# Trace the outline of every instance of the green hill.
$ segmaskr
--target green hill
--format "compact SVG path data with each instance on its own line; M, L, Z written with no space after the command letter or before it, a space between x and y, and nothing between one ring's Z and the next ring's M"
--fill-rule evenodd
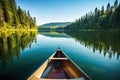
M47 23L40 26L38 27L41 28L57 28L64 27L70 24L70 22L54 22L52 23Z

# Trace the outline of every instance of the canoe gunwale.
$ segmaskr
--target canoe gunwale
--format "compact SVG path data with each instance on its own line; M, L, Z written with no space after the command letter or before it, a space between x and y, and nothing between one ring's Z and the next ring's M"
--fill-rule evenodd
M39 66L33 73L30 77L29 76L27 80L31 80L32 77L34 77L38 78L38 76L33 75L39 70L37 69L41 68L46 62L47 64L52 60L48 60L51 58L55 55L56 51L52 54L52 55ZM43 79L45 78L41 78L41 75L43 74L39 75L39 79L41 79L39 80ZM44 68L43 72L45 70Z
M63 50L60 51L65 55L65 58L60 58L62 59L58 58L54 58L55 53L56 55L57 49L46 61L45 60L39 68L38 66L38 69L33 72L33 74L26 80L57 80L55 79L53 79L41 78L42 74L46 68L49 63L53 60L68 60L72 62L81 72L83 75L83 76L87 78L87 79L84 80L90 80L92 79L79 67L78 66L70 57L66 55L67 54L63 52ZM42 68L42 73L41 71L39 75L37 77L35 73L37 73L37 72L42 66L43 68L46 63L46 66L43 70ZM68 80L83 80L85 79L81 79L84 77L80 77L79 78L67 79ZM59 80L67 80L65 79L57 79ZM36 78L37 79L32 79L32 78Z
M67 54L63 52L65 51L62 51L67 58L80 70L82 72L85 77L89 78L89 80L91 80L91 78L79 67L78 66L70 57L66 55Z

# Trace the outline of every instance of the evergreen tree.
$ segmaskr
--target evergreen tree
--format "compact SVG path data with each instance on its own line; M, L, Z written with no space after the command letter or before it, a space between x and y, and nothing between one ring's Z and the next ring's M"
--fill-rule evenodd
M109 2L107 5L106 10L105 10L103 5L101 10L100 10L97 8L95 8L94 12L88 13L84 16L83 16L79 19L77 19L77 20L66 27L64 28L67 30L73 30L88 29L97 29L102 30L100 29L104 30L115 29L120 29L120 3L118 6L118 2L117 0L115 1L113 6L111 6Z
M12 27L17 28L25 28L30 29L28 28L33 28L37 25L35 25L36 23L36 19L31 17L30 14L29 10L26 14L26 11L22 10L19 6L18 9L15 1L16 0L0 0L0 24L1 28L14 28Z
M18 18L21 25L22 23L22 18L21 13L22 15L22 8L21 10L20 6L18 6L18 11L17 9Z
M34 26L35 28L36 26L36 18L35 16L33 20Z
M1 0L3 10L4 14L5 22L9 23L10 25L11 23L11 18L12 12L11 14L9 2L8 0Z
M95 7L95 15L97 15L98 11L97 7L96 9Z
M116 9L118 5L118 0L116 0L114 3L114 9Z
M10 5L12 13L14 14L12 17L12 21L13 19L12 24L13 26L17 26L19 22L18 23L18 18L17 14L18 16L17 11L17 7L15 1L16 0L9 0Z
M104 15L104 6L102 6L101 15Z
M108 14L111 10L110 3L108 3L107 6L107 10L106 10Z
M25 18L26 20L25 11L23 11L20 7L19 5L18 10L18 15L20 23L22 26L23 27L27 26L26 25L26 21Z
M112 17L112 21L114 25L116 25L120 30L120 3L119 5L116 9Z
M27 24L30 28L30 20L31 18L30 13L31 12L27 11L27 17L26 15L27 19Z
M4 14L2 8L2 4L0 0L0 24L1 26L4 20Z
M30 12L28 10L27 13L28 18L30 18Z

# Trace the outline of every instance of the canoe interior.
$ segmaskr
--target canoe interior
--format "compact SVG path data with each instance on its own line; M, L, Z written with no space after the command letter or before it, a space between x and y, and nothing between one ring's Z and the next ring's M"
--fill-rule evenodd
M90 78L79 68L66 56L61 50L57 50L42 66L27 80L37 80L46 79L44 80L48 79L52 79L50 80L55 79L70 79L85 80L90 80Z
M82 77L80 78L84 77L84 74L70 61L72 60L70 60L64 55L62 51L57 51L54 56L50 59L49 58L49 62L41 77L41 78L54 79L72 79L79 78Z

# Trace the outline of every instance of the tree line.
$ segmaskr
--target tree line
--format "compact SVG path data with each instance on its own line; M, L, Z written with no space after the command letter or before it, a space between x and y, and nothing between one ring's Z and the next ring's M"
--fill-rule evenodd
M104 6L103 5L101 9L98 9L97 6L93 12L90 12L78 19L69 25L65 27L65 30L74 30L89 29L93 29L104 30L115 29L119 30L118 29L120 30L120 2L119 4L118 0L115 0L114 5L111 5L109 2L107 5L106 10Z
M31 16L29 11L26 11L20 8L20 6L17 6L15 0L0 0L0 29L6 29L7 28L12 29L10 28L14 29L27 28L27 29L36 28L36 18L34 17L35 18L31 17Z

